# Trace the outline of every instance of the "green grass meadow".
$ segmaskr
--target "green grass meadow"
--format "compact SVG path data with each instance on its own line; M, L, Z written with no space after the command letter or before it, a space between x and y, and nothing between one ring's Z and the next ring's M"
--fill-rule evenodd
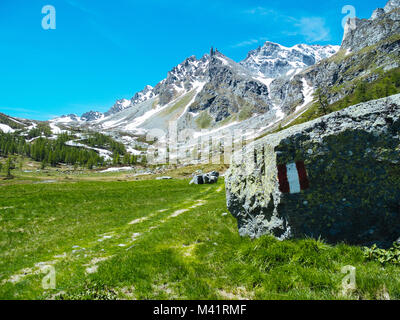
M170 180L122 181L81 181L48 183L5 184L0 186L0 299L371 299L400 299L400 267L364 260L361 248L341 244L333 246L311 239L295 240L280 242L268 236L255 240L239 237L235 220L226 210L224 182L221 178L217 185L189 185L187 179ZM356 290L343 292L342 282L345 275L341 271L347 264L356 267ZM43 289L42 282L47 273L40 268L46 265L52 265L56 273L56 287Z

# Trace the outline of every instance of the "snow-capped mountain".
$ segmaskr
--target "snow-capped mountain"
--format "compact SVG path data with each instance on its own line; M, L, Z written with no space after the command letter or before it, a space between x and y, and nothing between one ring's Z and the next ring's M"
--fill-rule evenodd
M229 124L236 124L254 116L267 113L269 121L281 119L283 115L280 98L282 89L278 84L271 85L276 78L287 79L289 73L296 74L318 61L330 56L336 52L337 48L333 46L315 46L299 45L289 48L268 42L262 47L250 52L244 61L237 63L213 48L210 53L198 59L194 56L189 57L168 72L167 77L154 87L147 86L130 100L126 99L118 100L112 108L104 114L97 112L90 112L72 120L87 122L98 130L141 132L155 128L163 130L167 128L170 121L177 121L179 128L183 129L190 128L196 130L220 127L220 123ZM304 80L298 87L295 97L299 104L310 101L312 91ZM65 123L66 118L60 120Z
M106 127L119 125L120 121L113 121L114 116L121 118L120 112L129 110L123 114L129 114L128 118L132 120L138 118L133 123L141 123L145 114L150 111L154 111L184 96L195 89L196 93L191 102L192 106L186 108L190 115L188 116L181 114L179 119L185 119L186 124L195 127L196 118L202 111L206 110L212 118L218 122L238 112L243 99L249 103L248 107L254 111L246 111L251 114L255 112L261 113L274 107L270 100L270 96L277 96L271 92L271 84L275 78L291 78L306 68L334 54L339 50L337 46L299 45L289 48L267 41L263 46L249 52L247 58L238 64L212 48L210 54L205 54L202 58L198 59L194 56L189 57L169 71L166 78L157 84L154 88L149 85L129 99L117 100L115 104L105 113L94 111L87 112L80 117L74 115L60 118L60 122L86 122L107 123ZM239 98L232 99L231 92L227 92L225 96L221 94L227 87L234 91ZM259 90L256 95L248 94L253 89ZM225 83L224 90L220 88L222 83ZM133 127L132 122L128 128ZM203 113L202 118L207 116Z
M210 55L205 55L199 59L193 56L188 58L168 72L167 77L153 88L149 87L146 93L138 94L128 103L129 100L118 101L116 105L120 111L109 114L91 124L97 130L108 131L143 132L143 130L160 129L165 130L171 121L176 121L181 129L191 128L197 130L212 127L219 126L220 122L227 119L226 123L231 123L248 118L257 113L262 114L274 108L269 98L268 87L262 82L255 79L253 73L216 50L212 50ZM244 105L246 110L241 110ZM137 103L132 103L133 99Z
M77 122L82 122L82 118L75 114L69 114L67 115L62 115L61 117L57 117L57 118L51 120L51 121L59 123L65 123L65 124ZM86 112L85 114L87 114Z
M80 120L89 122L90 121L95 121L104 118L104 114L100 112L96 111L91 111L84 113L80 118Z
M272 79L286 76L291 77L308 67L315 64L324 59L328 58L336 53L341 48L338 46L327 45L327 46L299 44L290 48L271 42L265 42L265 44L249 52L246 58L240 64L261 77Z
M190 91L205 75L208 62L208 56L204 55L199 61L195 56L191 56L168 72L167 77L155 86L154 88L148 85L141 91L135 94L131 100L124 99L118 100L114 106L109 111L105 113L105 116L109 116L129 108L133 108L136 106L157 96L158 97L157 101L161 106L165 105L184 92Z
M0 133L12 133L16 132L27 131L37 127L37 121L14 117L9 116L0 112Z

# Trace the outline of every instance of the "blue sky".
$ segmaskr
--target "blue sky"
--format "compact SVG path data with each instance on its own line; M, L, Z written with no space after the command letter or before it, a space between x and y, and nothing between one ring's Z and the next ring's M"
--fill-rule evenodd
M130 98L147 84L154 86L165 77L168 71L187 57L193 55L199 57L208 52L211 46L217 47L221 52L236 61L244 59L248 51L257 47L267 40L290 46L300 43L317 44L340 44L343 33L341 22L344 16L341 9L345 5L353 5L359 18L369 18L373 10L386 4L386 0L367 1L363 0L342 1L254 0L233 1L223 0L115 0L111 1L93 0L0 0L0 112L15 116L43 120L67 113L81 114L88 110L107 111L117 99ZM46 30L42 29L42 8L47 4L56 8L56 30Z

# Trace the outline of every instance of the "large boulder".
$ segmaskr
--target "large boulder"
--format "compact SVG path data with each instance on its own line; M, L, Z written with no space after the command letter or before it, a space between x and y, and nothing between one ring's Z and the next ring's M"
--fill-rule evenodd
M191 181L190 180L190 184L213 184L218 182L219 173L215 171L213 171L205 174L201 174L197 172L193 174L193 177Z
M352 244L369 245L375 243L381 246L387 246L400 237L400 94L391 97L357 105L298 126L265 137L248 146L244 152L234 154L231 166L226 175L227 207L237 220L240 234L244 236L257 237L264 234L271 234L281 239L308 237L321 238L331 243L344 242Z

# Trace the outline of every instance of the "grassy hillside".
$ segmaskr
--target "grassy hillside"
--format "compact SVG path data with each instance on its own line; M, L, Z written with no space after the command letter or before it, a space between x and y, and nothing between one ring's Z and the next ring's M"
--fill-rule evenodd
M331 246L312 239L280 242L267 236L253 241L238 236L235 218L226 213L224 185L222 180L216 185L190 186L186 180L122 182L68 181L61 183L42 183L8 184L0 186L0 299L343 299L378 299L388 295L392 298L400 298L400 267L388 264L383 266L377 262L365 260L361 248L343 245ZM342 267L347 265L356 267L357 290L349 295L342 295ZM53 265L56 271L56 289L43 290L41 282L45 274L39 270L44 265Z

